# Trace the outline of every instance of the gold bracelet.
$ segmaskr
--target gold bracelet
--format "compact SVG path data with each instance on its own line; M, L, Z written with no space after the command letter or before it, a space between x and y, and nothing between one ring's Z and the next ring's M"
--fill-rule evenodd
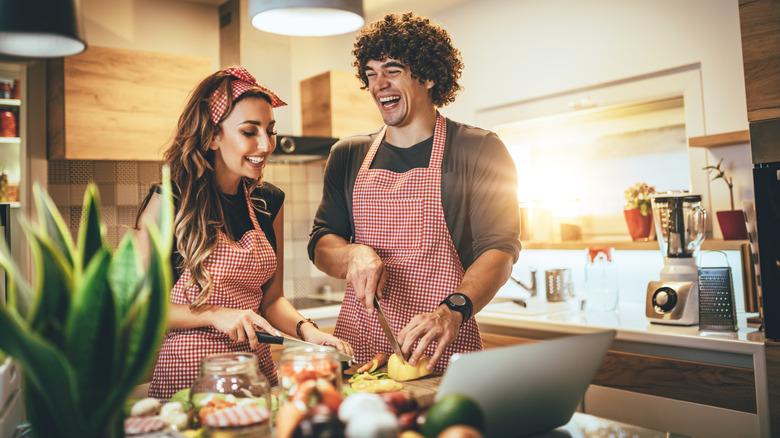
M296 326L296 333L299 339L304 340L304 338L302 334L301 329L302 324L307 322L311 324L316 328L318 329L319 328L317 324L310 318L306 318L299 321Z

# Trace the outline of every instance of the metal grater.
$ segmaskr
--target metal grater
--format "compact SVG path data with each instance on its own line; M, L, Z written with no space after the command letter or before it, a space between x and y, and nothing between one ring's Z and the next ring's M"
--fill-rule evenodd
M736 314L736 307L734 303L733 286L730 267L717 267L715 268L700 268L698 275L699 301L699 330L711 330L734 331L738 330Z

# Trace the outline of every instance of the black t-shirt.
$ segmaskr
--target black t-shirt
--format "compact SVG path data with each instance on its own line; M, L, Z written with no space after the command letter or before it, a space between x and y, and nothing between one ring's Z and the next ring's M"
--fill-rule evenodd
M513 255L516 262L521 248L519 237L520 230L516 167L503 142L492 132L448 120L446 124L447 132L442 167L441 189L444 214L447 226L463 267L467 269L481 254L490 249L498 249ZM352 216L352 193L357 174L378 131L372 134L354 136L339 141L333 146L325 170L323 197L316 214L308 248L310 260L314 260L314 249L318 240L326 234L335 234L351 242L354 236L354 220ZM433 143L433 137L408 148L398 148L383 141L370 167L402 173L415 168L428 167Z
M277 187L267 182L264 182L254 190L251 197L265 200L265 208L258 201L254 201L259 209L255 209L255 214L261 229L275 252L277 248L277 243L273 227L273 223L284 201L285 193ZM224 194L223 211L224 216L230 221L230 227L235 241L239 241L244 234L254 228L246 201L244 185L240 183L238 191L235 195ZM177 243L174 239L171 263L173 270L173 284L177 282L182 273L181 265L183 258L176 249ZM159 192L159 185L151 189ZM178 209L178 203L175 203L175 208Z

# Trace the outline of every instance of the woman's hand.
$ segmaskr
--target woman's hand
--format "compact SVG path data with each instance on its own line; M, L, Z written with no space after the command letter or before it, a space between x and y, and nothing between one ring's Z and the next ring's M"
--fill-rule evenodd
M261 316L257 313L249 309L244 310L218 307L210 308L212 324L216 329L228 335L230 339L236 342L242 342L248 340L254 350L259 344L255 331L257 328L280 337L281 333L277 330Z
M352 347L349 343L338 338L328 333L322 331L309 324L303 324L301 328L301 332L304 341L320 345L330 346L334 347L341 352L354 357L354 351Z

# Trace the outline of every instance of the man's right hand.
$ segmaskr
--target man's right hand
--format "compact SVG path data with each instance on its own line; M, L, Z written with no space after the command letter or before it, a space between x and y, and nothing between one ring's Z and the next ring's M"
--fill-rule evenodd
M351 244L348 254L346 280L351 284L358 300L362 301L365 305L369 314L374 311L373 301L375 294L380 300L383 296L383 290L386 280L387 275L383 262L373 249L368 246L359 244Z

